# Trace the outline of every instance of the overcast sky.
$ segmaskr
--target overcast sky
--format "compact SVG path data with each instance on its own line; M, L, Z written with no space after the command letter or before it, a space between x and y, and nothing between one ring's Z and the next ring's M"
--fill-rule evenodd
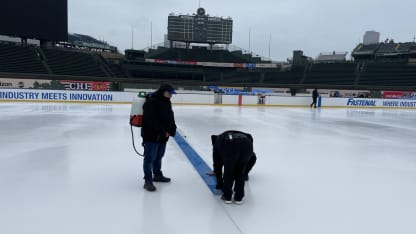
M268 58L269 35L272 34L271 47L271 57L275 60L285 60L291 56L293 50L303 50L307 56L315 57L321 52L341 51L350 52L360 42L365 31L374 30L381 32L381 39L392 38L397 42L405 42L412 41L416 31L416 26L414 17L416 6L416 0L342 0L208 0L201 0L201 6L205 8L207 13L213 16L231 17L234 21L233 44L244 49L249 49L249 32L251 28L251 51ZM153 44L161 43L167 31L167 18L170 13L182 14L195 13L198 6L198 0L78 0L68 0L69 10L69 32L74 33L87 34L106 41L116 46L122 51L127 48L131 48L131 37L132 25L135 29L134 49L142 49L150 45L150 27L151 21L153 26Z

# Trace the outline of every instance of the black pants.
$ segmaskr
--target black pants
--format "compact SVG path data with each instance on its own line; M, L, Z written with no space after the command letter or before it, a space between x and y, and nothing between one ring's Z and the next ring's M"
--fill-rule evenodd
M313 97L313 102L310 106L312 107L313 105L316 109L317 101L317 97Z
M250 171L251 171L257 160L256 154L254 152L253 155L250 157L248 162L246 166L245 174L247 177Z
M234 184L235 200L241 200L244 196L244 188L245 178L247 170L247 165L250 159L253 154L253 146L251 141L248 138L244 137L242 138L235 138L231 140L226 140L223 144L221 155L223 155L224 170L223 181L224 181L223 188L223 194L226 200L231 200ZM255 164L253 163L251 167Z

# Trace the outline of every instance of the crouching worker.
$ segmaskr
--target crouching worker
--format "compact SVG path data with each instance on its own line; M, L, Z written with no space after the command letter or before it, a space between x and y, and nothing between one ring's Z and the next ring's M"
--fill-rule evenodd
M171 182L170 178L164 176L161 169L162 167L162 159L165 153L166 145L170 136L175 136L176 132L176 126L174 116L170 99L171 99L172 95L176 93L173 87L169 85L161 85L159 89L148 98L143 107L143 120L141 132L141 135L143 139L144 151L143 169L145 182L144 187L147 191L155 191L156 188L152 182Z
M212 135L211 138L213 146L213 166L217 182L216 189L222 189L223 193L221 198L225 203L230 204L232 203L233 188L234 186L234 200L236 204L242 204L244 195L244 185L248 170L248 163L253 156L254 161L251 166L252 167L255 162L255 156L253 150L253 139L251 135L247 133L236 131L227 131L219 135ZM222 172L224 167L224 173Z

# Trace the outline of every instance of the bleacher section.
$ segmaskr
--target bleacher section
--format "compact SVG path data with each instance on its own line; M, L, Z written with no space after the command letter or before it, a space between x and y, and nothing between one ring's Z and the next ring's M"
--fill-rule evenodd
M83 76L102 77L108 77L100 67L99 61L92 56L92 54L75 51L69 51L57 49L44 49L44 53L46 57L46 61L54 74L59 75Z
M264 79L262 83L267 84L277 84L286 85L293 84L298 85L300 82L302 78L303 74L303 70L293 70L295 71L285 72L266 72L264 76Z
M303 84L317 84L338 85L353 85L356 77L355 71L356 73L357 63L334 63L332 64L311 64L310 71L306 74L306 78Z
M119 78L123 78L128 77L127 75L122 68L121 65L117 64L108 64L108 66L112 73L113 77Z
M131 75L136 78L143 78L164 79L187 80L192 80L203 81L203 72L202 68L198 67L188 66L172 65L158 64L143 64L145 63L140 64L136 63L137 64L124 64L123 67L128 70Z
M410 58L413 58L412 52L415 47L416 49L416 42L398 43L391 41L390 42L380 43L376 44L366 45L361 44L356 47L352 53L352 55L356 61L377 61L382 63L387 62L396 62L400 63L404 62L408 62Z
M168 49L168 48L161 47L156 50L149 50L149 53L146 54L146 58L166 60L194 61L203 62L212 62L235 63L257 63L261 61L261 59L257 57L254 57L248 54L244 54L240 51L231 52L227 50L210 50L204 47L198 48L187 49L175 48Z
M236 83L251 83L256 84L260 83L261 73L257 72L252 72L245 70L236 71L228 70L230 71L225 71L223 72L222 79L223 81L231 84Z
M365 63L364 68L359 81L358 85L375 86L381 86L385 85L392 86L416 86L416 66L412 65L405 64L385 63Z
M246 66L242 63L253 62L252 58L238 60L241 53L218 50L209 51L201 48L195 50L175 49L165 49L151 51L152 54L168 61L158 63L141 60L128 60L121 55L115 56L103 56L94 52L60 48L52 48L48 49L31 46L21 46L16 44L4 43L0 45L0 75L10 77L30 76L32 74L53 79L68 79L70 75L73 79L84 78L99 80L135 82L159 80L168 80L192 82L197 86L207 83L236 84L248 86L311 87L328 87L363 88L374 87L403 87L403 89L410 89L416 86L416 64L412 64L411 57L416 54L416 43L389 43L365 46L356 49L360 52L369 51L376 57L375 53L384 54L403 53L409 53L409 61L382 63L378 61L315 63L308 61L304 64L287 66L283 70L283 66ZM225 63L230 62L231 66L204 66L197 63L174 63L171 56L178 56L177 60L200 61L212 61L219 63Z
M18 73L41 74L47 74L47 71L44 65L42 64L40 55L37 54L35 48L31 47L23 47L11 44L0 44L0 72L11 73Z

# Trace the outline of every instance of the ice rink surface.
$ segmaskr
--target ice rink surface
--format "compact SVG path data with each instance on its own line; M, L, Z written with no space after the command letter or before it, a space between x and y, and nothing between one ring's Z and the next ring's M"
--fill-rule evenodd
M175 106L174 110L179 131L208 164L212 164L210 135L232 129L250 132L254 138L254 147L258 160L246 185L245 203L241 206L224 204L218 197L213 195L173 139L169 141L163 167L164 173L173 179L170 184L156 184L158 192L150 193L143 190L142 159L136 156L132 148L129 121L130 105L100 105L0 103L0 234L70 234L91 233L110 234L219 233L346 234L367 234L416 233L416 111L393 110L279 108L249 107ZM136 138L140 137L136 128Z

